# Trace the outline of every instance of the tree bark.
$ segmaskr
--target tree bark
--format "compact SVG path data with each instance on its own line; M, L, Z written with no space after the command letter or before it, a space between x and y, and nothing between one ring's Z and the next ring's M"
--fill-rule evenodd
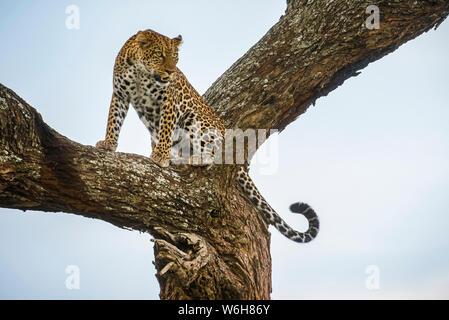
M66 212L107 221L119 227L148 232L154 237L155 264L161 299L269 299L271 291L270 235L263 219L242 193L233 178L235 171L233 166L216 165L208 169L183 166L172 166L163 170L144 157L130 154L106 152L71 141L46 125L39 113L9 89L0 84L0 207L53 212ZM380 29L370 30L365 27L366 9L371 3L367 1L324 1L289 0L286 12L267 34L215 82L203 96L224 120L229 128L283 129L320 97L326 95L371 62L393 51L402 44L441 23L449 13L449 2L444 0L424 1L376 1L381 16Z

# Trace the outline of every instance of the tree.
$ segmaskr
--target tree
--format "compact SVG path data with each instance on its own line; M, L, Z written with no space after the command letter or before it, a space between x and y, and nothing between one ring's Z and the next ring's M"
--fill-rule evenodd
M177 166L161 169L144 157L129 154L104 152L69 140L49 127L35 110L8 88L0 86L0 205L9 208L71 213L107 221L119 227L148 232L154 237L155 263L161 299L269 299L271 290L270 236L266 224L234 182L235 167L214 165L211 169ZM449 2L443 0L411 1L377 1L374 8L369 1L321 1L289 0L285 14L275 26L212 85L203 97L224 120L228 128L284 129L321 96L325 96L370 63L397 49L400 45L441 23L449 13ZM378 22L376 7L381 15Z

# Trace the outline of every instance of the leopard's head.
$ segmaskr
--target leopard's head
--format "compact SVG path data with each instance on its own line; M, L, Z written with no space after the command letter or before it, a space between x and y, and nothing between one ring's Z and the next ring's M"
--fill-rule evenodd
M139 64L147 71L154 76L157 81L163 84L167 84L171 80L170 76L176 69L176 65L178 61L178 50L182 40L181 34L175 38L170 38L151 30L146 30L144 31L140 31L136 34L135 41L137 45L137 52L136 57Z

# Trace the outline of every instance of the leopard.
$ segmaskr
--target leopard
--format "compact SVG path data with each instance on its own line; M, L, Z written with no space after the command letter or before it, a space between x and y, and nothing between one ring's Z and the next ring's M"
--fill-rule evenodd
M108 151L115 151L118 145L119 134L130 105L134 108L138 116L150 133L152 150L150 159L161 168L165 168L172 164L179 163L179 148L174 148L180 137L188 141L188 157L181 157L188 165L209 167L216 164L214 160L222 146L225 135L225 124L214 110L210 107L177 66L179 58L179 48L182 42L182 35L172 38L150 29L136 32L127 40L120 50L115 60L113 75L113 91L109 111L105 139L96 143L97 148ZM257 209L267 223L273 225L281 234L298 243L305 243L315 239L319 230L319 220L315 211L306 203L298 202L291 205L290 210L294 213L302 214L308 220L308 229L304 232L297 231L288 225L268 203L257 188L249 174L247 165L239 164L235 176L237 183ZM175 131L181 133L176 136Z

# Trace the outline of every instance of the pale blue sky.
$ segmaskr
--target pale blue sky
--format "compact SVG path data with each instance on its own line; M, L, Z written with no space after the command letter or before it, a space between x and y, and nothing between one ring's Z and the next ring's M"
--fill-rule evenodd
M322 228L318 238L309 244L299 245L288 240L272 228L273 288L274 299L341 298L449 298L449 196L449 129L448 52L449 24L446 20L437 31L428 32L363 70L361 75L346 81L344 85L325 97L278 136L279 146L278 163L271 163L276 169L271 175L263 174L264 165L253 162L251 174L265 197L293 227L306 227L303 218L288 214L288 204L298 200L310 203L320 216ZM170 36L182 35L184 40L179 66L201 94L237 59L249 49L284 14L284 1L123 1L0 1L0 37L4 45L0 51L0 82L12 89L38 110L48 124L72 140L91 145L103 138L111 92L112 70L115 56L126 39L140 29L151 28ZM134 298L157 299L159 288L154 275L152 242L149 235L119 229L104 222L70 215L0 209L0 298L88 298ZM133 111L124 122L118 151L150 155L149 135ZM80 30L68 30L65 26L65 7L73 4L80 8ZM80 290L68 290L65 285L67 265L78 265L80 269ZM376 265L380 272L379 290L368 290L365 285L368 265Z

